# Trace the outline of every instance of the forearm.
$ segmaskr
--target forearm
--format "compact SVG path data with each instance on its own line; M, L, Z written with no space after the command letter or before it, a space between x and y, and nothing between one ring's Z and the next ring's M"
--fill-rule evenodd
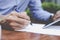
M29 5L30 10L33 18L39 20L47 21L50 17L51 15L52 14L48 12L44 10L43 9L41 3L41 1L40 0L36 1L38 0L31 0L30 4Z
M31 12L32 16L34 19L46 21L50 18L51 14L48 12L42 10L40 11L35 11Z

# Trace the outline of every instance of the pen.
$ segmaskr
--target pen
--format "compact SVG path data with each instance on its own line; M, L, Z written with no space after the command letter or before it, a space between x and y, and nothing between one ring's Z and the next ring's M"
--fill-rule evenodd
M47 28L55 23L60 21L60 19L58 19L53 22L43 27L44 29Z
M32 22L29 23L32 25Z

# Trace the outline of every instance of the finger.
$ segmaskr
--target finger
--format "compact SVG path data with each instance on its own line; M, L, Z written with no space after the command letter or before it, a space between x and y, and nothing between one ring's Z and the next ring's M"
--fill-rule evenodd
M18 14L18 17L23 18L29 20L30 20L30 18L27 14L26 12L21 12L19 16Z
M20 29L25 28L25 25L19 24L15 22L11 22L9 25L14 29Z
M9 21L11 21L23 24L24 25L26 25L30 23L30 21L25 19L15 17L9 16L11 17L6 19Z
M5 19L6 18L10 16L15 16L21 18L28 20L30 20L30 17L26 14L28 13L24 12L18 13L14 11L14 12L9 13L11 14L6 15Z
M17 14L17 12L15 11L12 12L8 15L12 15L16 16Z
M56 18L56 19L60 17L60 10L58 11L57 11L54 17Z
M19 12L21 13L13 12L15 13L11 13L11 15L16 16L20 18L21 18L25 19L30 20L30 18L27 14L26 12Z
M56 14L54 17L54 19L56 19L60 18L60 15Z

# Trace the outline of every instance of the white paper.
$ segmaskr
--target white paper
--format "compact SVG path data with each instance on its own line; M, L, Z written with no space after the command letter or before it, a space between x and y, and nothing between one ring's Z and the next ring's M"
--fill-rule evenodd
M57 29L53 28L55 29L51 28L53 27L44 29L42 28L46 25L44 24L33 24L32 26L30 25L26 27L27 28L20 30L16 30L18 31L22 31L35 33L42 34L53 35L60 36L60 29Z

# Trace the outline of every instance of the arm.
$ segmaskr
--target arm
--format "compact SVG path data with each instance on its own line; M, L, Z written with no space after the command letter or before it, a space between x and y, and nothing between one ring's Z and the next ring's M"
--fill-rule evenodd
M39 0L31 0L29 4L29 6L32 16L34 19L46 21L50 18L51 14L48 12L42 9L41 5L41 1Z

